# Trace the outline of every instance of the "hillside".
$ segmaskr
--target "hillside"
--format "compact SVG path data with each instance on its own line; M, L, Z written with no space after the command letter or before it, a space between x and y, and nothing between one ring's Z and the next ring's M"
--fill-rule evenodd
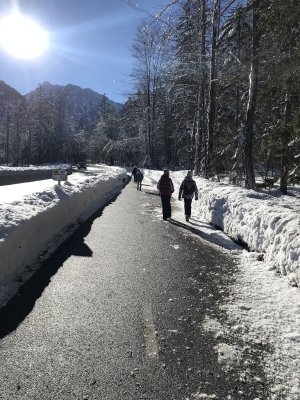
M40 96L48 98L53 97L65 102L68 115L84 121L84 125L88 126L94 123L97 119L99 111L99 107L105 96L94 91L88 88L84 88L71 84L65 86L57 85L53 85L48 82L44 82L36 89L24 96L31 103L37 102ZM114 102L108 99L109 104L119 111L122 109L122 104Z
M5 83L4 81L0 80L0 101L2 104L2 101L15 100L19 100L23 98L23 96L16 90Z
M67 114L77 120L81 120L86 127L92 125L96 120L98 115L101 102L106 96L98 93L88 88L84 88L71 84L64 86L58 85L54 85L48 82L44 82L37 88L24 96L3 81L0 81L0 120L3 119L7 106L14 104L18 101L25 100L32 105L42 96L44 98L54 98L65 101ZM108 99L108 103L115 108L117 112L122 110L123 105Z
M7 108L7 107L13 103L17 103L19 101L23 100L24 98L20 93L13 88L6 84L4 81L0 80L0 121L2 120L4 116L4 112Z

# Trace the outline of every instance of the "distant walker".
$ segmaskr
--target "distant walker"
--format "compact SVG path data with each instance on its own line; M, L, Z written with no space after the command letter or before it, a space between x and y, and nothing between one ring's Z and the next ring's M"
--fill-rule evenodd
M137 190L140 190L141 191L142 182L144 177L143 173L138 169L136 173L135 178L137 185Z
M139 169L135 166L132 171L132 175L134 179L134 183L136 183L136 174L138 170Z
M181 200L182 197L184 199L184 203L185 217L188 223L191 216L191 208L192 200L195 194L195 200L198 200L198 189L196 183L192 178L192 172L188 171L186 176L182 182L180 186L178 199Z
M170 177L169 176L169 170L165 169L163 174L159 180L157 184L157 188L161 197L162 207L163 216L163 220L168 220L166 219L171 218L171 196L174 191L174 188L173 183Z

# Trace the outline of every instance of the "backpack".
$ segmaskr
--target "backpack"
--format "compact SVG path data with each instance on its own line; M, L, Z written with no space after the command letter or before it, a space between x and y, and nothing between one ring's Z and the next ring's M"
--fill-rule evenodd
M159 190L162 196L163 195L170 195L172 192L171 184L170 182L170 178L166 176L163 175L160 180L159 186Z
M143 176L144 177L142 172L141 171L137 171L136 175L136 179L139 183L140 182L143 180Z
M183 190L184 195L192 195L194 193L195 189L195 185L193 180L191 179L187 179L184 181Z

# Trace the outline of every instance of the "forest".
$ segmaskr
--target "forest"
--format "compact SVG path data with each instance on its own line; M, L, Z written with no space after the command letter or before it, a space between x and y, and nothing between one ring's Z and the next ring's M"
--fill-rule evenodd
M132 91L121 110L116 110L104 95L92 124L70 115L64 95L53 97L38 96L35 102L19 99L8 105L2 112L0 127L0 162L15 165L37 164L56 161L71 162L84 158L95 162L152 168L192 169L195 175L217 179L228 175L232 183L240 184L250 189L258 186L257 177L262 178L261 185L277 181L283 193L287 193L287 185L300 182L300 5L298 0L171 0L154 15L145 14L145 18L140 24L131 50L134 62L130 78Z

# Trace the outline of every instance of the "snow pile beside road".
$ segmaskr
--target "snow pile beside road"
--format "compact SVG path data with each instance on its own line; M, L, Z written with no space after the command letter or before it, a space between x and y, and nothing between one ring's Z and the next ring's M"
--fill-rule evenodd
M196 179L198 187L200 188L200 201L197 205L197 209L204 218L220 228L234 240L246 244L250 251L254 251L265 254L265 260L270 267L278 270L282 275L287 275L291 282L300 286L300 220L299 215L296 210L280 203L277 198L265 194L234 187L225 184L215 183L210 183L202 179Z
M14 174L17 172L25 172L27 173L33 171L55 170L58 169L67 169L71 166L68 164L62 164L56 163L58 164L49 164L41 165L37 166L31 165L27 167L9 167L5 165L0 165L0 173L3 174L7 174L9 175Z
M49 181L49 187L45 188L40 192L30 194L12 202L1 204L0 217L0 252L1 256L0 281L4 286L12 277L21 272L27 266L35 262L40 254L44 252L50 254L69 235L73 232L75 227L84 221L120 191L127 177L126 171L122 168L101 166L101 173L88 175L83 175L78 179L73 178L61 185L54 185L54 181Z
M56 164L39 166L19 167L14 167L0 166L0 185L5 185L16 184L21 182L36 181L34 180L48 179L52 178L52 174L54 170L59 169L67 170L68 174L72 174L72 169L70 165L64 164L60 164Z
M246 189L223 183L212 182L199 177L195 178L199 191L199 201L194 203L192 212L198 214L207 221L223 230L232 239L247 246L249 250L264 254L264 258L270 269L275 269L283 275L287 275L291 283L300 286L300 203L299 199L286 196L280 196L274 191L275 196L260 192ZM171 173L177 196L180 183L185 175L184 171ZM157 181L161 175L160 171L146 171L145 174Z

